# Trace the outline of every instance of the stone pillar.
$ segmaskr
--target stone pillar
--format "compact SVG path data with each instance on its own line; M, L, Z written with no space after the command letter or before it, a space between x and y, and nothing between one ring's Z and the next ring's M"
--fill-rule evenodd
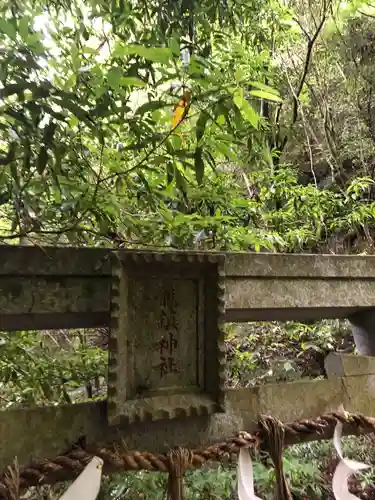
M369 356L375 356L375 309L369 309L371 310L361 311L354 314L348 318L352 326L352 331L357 351L360 355Z

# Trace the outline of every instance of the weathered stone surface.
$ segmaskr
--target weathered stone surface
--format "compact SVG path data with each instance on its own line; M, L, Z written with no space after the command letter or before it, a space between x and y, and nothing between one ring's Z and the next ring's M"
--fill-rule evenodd
M368 308L373 308L375 304L375 256L290 255L279 254L228 253L225 257L226 289L226 320L242 322L249 321L298 320L346 317ZM375 325L375 320L371 323Z
M337 379L342 381L343 388L347 395L344 399L344 406L347 411L352 411L366 415L372 416L374 415L375 399L375 374L372 375L354 376ZM349 407L352 410L348 410Z
M363 347L362 354L375 354L375 344L370 342L375 335L375 320L369 321L367 309L375 306L374 257L352 256L330 256L235 253L231 254L170 252L174 255L182 255L193 259L195 255L222 255L224 259L224 271L227 290L225 320L230 321L245 321L307 319L346 317L360 311L366 311L367 317L353 315L355 339ZM110 250L104 249L46 248L3 246L0 250L0 257L3 264L0 270L0 329L6 330L36 328L66 328L103 326L109 322L109 282L111 278ZM133 251L121 250L120 254L131 255ZM152 255L152 251L142 251L137 254ZM35 296L36 301L31 305L30 298ZM65 280L69 277L74 279L74 283Z
M109 249L52 247L10 246L0 245L0 258L1 262L0 271L0 276L91 276L110 275Z
M259 394L260 414L270 414L283 421L290 421L303 418L310 418L326 412L336 410L341 403L346 403L346 399L341 386L341 381L335 380L302 380L302 381L279 383L280 384L267 384L260 387ZM360 411L358 410L352 406L351 411Z
M16 277L0 277L0 328L4 330L29 329L90 327L108 325L109 315L110 279L105 277L99 277L95 279L88 277L59 276L53 279L40 277Z
M226 276L226 287L225 300L228 318L239 321L259 321L300 319L301 312L297 310L302 308L302 316L308 317L312 314L324 317L335 317L340 316L340 308L347 314L364 307L373 307L375 303L375 281L371 280L323 279L310 279L298 278L292 279L280 278L266 279L254 278L240 279Z
M364 308L352 307L317 307L313 308L303 307L298 308L288 307L283 308L270 308L264 309L260 308L226 309L225 316L225 321L230 322L235 322L239 323L243 322L264 321L300 321L328 319L348 318L350 315L363 310L367 310Z
M344 379L340 378L328 380L272 384L250 389L226 390L226 413L183 419L164 420L114 427L107 426L106 403L94 403L57 407L45 407L32 410L11 410L0 412L0 441L2 445L0 455L0 470L12 463L15 456L18 457L20 465L29 463L33 459L52 457L70 448L80 437L85 436L88 445L98 446L103 443L118 442L125 442L130 450L147 450L153 452L163 452L174 446L198 447L208 443L224 439L242 430L254 431L260 414L270 414L285 421L291 421L301 418L314 418L328 411L336 410L342 403L347 411L371 415L375 402L375 396L368 376L357 376Z
M246 281L232 279L227 276L225 297L227 309L252 309L293 308L321 308L330 307L334 308L361 307L371 307L375 305L375 282L371 280L324 280L320 279L312 280L303 279L293 280L276 278L271 280L259 279L254 279Z
M107 327L110 321L108 311L102 312L81 312L73 313L66 312L58 313L42 313L10 314L0 315L0 331L4 331L51 330L55 329L60 330L64 329L91 328Z
M328 378L360 375L371 375L375 374L375 357L364 356L349 354L330 353L325 360L325 367Z
M279 278L283 277L290 278L294 277L307 278L343 278L352 279L375 278L375 256L335 255L282 254L260 253L240 252L242 253L225 253L225 274L232 277L268 277Z
M220 408L224 375L222 363L224 334L221 328L223 309L220 269L223 261L218 257L154 254L114 253L111 325L108 395L109 418L112 424L117 424L123 420L130 422L159 418L171 418L212 413Z
M41 278L33 278L13 277L13 278L0 278L0 310L2 314L39 314L55 312L58 313L90 312L97 311L108 311L109 307L109 280L105 278L95 280L90 278L80 277L60 277L55 280L49 280ZM106 292L107 300L103 300L103 291Z
M375 256L370 256L277 254L242 252L234 252L232 253L221 253L225 258L225 274L234 277L268 277L345 278L353 279L375 278ZM0 270L0 275L94 275L111 275L109 257L111 249L87 248L69 248L18 246L0 245L0 255L2 263ZM181 252L175 251L174 254L188 254L188 252ZM129 253L133 250L121 250L122 253ZM143 253L151 253L153 250L142 250ZM208 252L194 252L200 254L207 255ZM217 251L210 254L217 255Z
M334 400L335 404L338 402L338 394L340 394L339 399L343 398L342 402L347 411L349 407L357 410L352 410L372 417L375 400L375 358L364 356L348 354L330 353L325 360L325 367L328 378L328 382L340 383L342 387L338 392L329 392L330 397Z

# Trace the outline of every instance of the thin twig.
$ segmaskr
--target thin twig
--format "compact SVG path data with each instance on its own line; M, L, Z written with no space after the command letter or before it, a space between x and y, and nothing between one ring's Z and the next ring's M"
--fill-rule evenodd
M307 143L309 155L310 165L310 169L313 176L315 187L318 187L316 175L314 169L313 156L309 135L307 130L307 126L305 117L302 104L301 106L300 104L300 111ZM287 70L285 68L284 72L292 94L297 101L298 99L296 92L295 92L290 80Z

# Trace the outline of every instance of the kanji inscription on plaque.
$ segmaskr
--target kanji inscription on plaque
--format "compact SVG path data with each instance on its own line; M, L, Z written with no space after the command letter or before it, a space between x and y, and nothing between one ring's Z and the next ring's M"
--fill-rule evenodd
M222 257L216 254L206 256L199 254L165 253L119 251L115 253L113 260L113 271L108 397L108 417L111 424L168 418L219 411L222 403L223 368L222 331L223 298Z
M159 358L159 362L155 367L159 373L160 379L165 383L166 378L173 379L172 375L176 376L181 372L178 368L178 360L176 363L176 356L179 357L182 343L178 339L180 330L178 319L176 316L177 312L176 291L176 284L172 283L172 287L168 287L168 283L164 283L165 288L161 300L160 318L156 325L160 330L159 334L161 338L155 344ZM195 313L193 319L195 318ZM195 357L193 353L193 358Z

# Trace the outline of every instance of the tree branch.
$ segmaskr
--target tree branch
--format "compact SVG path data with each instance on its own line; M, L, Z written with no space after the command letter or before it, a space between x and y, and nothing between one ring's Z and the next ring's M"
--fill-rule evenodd
M375 15L374 15L367 13L364 12L360 10L357 11L360 13L360 14L370 18L374 18L375 20Z
M308 42L305 60L303 71L300 80L299 84L295 93L293 96L293 112L292 125L296 122L298 114L298 107L299 97L303 89L307 76L314 46L317 39L322 30L322 29L327 18L327 13L328 9L325 9L321 20L312 38L309 37Z
M290 126L291 127L296 123L298 115L299 98L304 86L308 73L314 47L317 39L320 34L327 19L329 8L331 4L331 0L324 0L321 19L314 33L311 37L296 17L294 21L298 24L308 41L306 54L303 67L303 71L297 88L295 92L293 92L293 103L292 118ZM288 140L287 134L280 142L280 131L277 135L276 145L281 153L284 149ZM276 114L276 124L279 123L282 105L280 105Z

